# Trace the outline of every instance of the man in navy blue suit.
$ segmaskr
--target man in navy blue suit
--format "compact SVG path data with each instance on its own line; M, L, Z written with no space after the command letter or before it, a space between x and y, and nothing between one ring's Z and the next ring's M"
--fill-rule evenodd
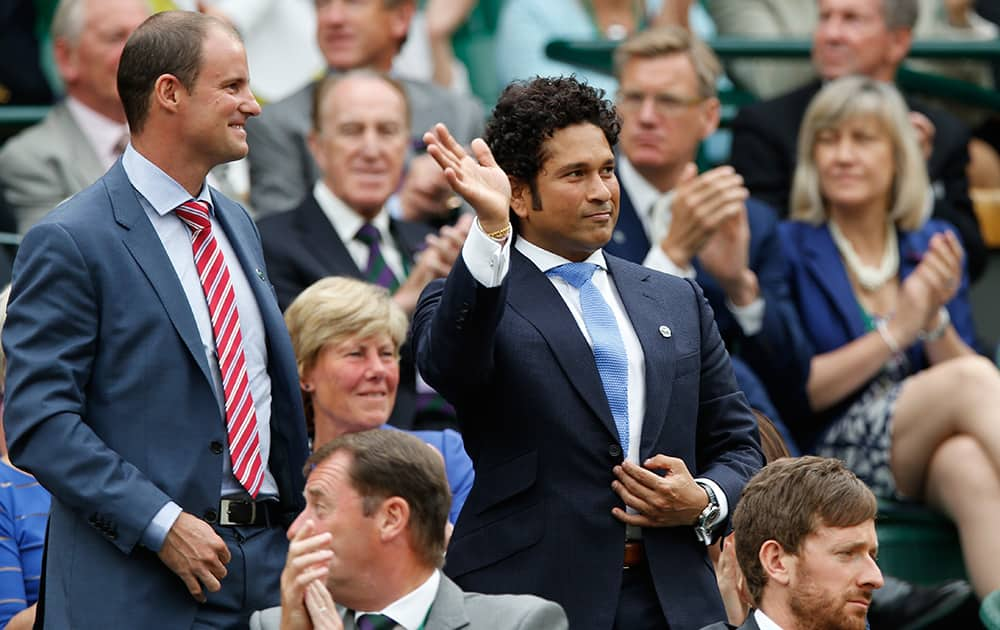
M613 149L620 129L614 108L598 91L572 78L538 78L508 86L498 101L484 139L474 140L469 156L441 124L424 137L452 187L475 208L477 219L449 276L427 286L412 320L419 367L428 382L454 404L477 477L451 539L445 571L464 588L487 593L532 593L562 604L574 629L698 628L725 615L705 548L722 529L744 483L762 463L754 418L734 379L729 358L699 286L692 281L656 272L604 253L620 209Z
M8 362L5 419L12 461L34 474L52 494L45 569L44 628L245 628L251 611L276 605L287 542L283 531L303 507L305 425L294 354L264 266L259 237L246 211L204 183L209 169L247 154L245 121L261 111L249 88L245 51L237 33L227 23L195 13L167 12L151 17L132 34L121 56L117 83L131 131L131 144L106 175L50 213L26 234L17 258L3 342Z
M727 165L699 174L693 162L701 142L717 130L721 113L715 86L722 67L710 48L679 26L645 30L623 43L616 51L616 68L619 81L617 100L623 123L617 170L622 189L619 221L605 251L663 272L697 280L714 311L721 335L734 358L737 379L753 406L777 421L771 398L780 404L803 386L809 359L794 307L789 298L778 241L776 213L768 206L749 197L741 176Z

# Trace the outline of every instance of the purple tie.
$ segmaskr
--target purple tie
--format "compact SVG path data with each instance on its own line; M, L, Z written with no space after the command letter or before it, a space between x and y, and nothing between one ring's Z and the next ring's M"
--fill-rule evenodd
M369 246L369 256L367 266L364 272L365 280L387 289L393 294L399 287L399 281L386 263L380 248L381 235L376 227L369 223L365 223L358 231L354 238Z
M367 614L359 616L357 623L358 630L389 630L396 627L396 622L388 616L379 614Z

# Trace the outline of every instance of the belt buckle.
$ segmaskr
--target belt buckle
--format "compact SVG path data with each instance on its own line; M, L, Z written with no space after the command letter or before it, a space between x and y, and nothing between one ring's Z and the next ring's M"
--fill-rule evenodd
M247 501L227 499L220 500L220 507L219 524L223 526L229 526L248 525L256 522L256 514L257 504L251 501ZM234 515L230 512L235 509L237 513ZM248 512L247 514L241 514L244 510Z

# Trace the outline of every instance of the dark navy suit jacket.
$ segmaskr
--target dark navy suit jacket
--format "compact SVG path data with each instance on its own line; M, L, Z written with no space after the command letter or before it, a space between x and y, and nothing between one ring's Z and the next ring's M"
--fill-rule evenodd
M197 605L179 578L140 542L142 533L162 506L172 500L187 512L210 519L218 510L222 477L226 425L213 389L212 374L191 308L170 260L119 161L104 177L51 212L25 235L15 262L13 288L2 338L8 361L4 420L13 463L33 474L53 495L47 543L45 587L47 628L191 627ZM264 325L272 390L270 468L278 484L285 521L290 522L303 506L303 466L307 452L305 426L294 354L265 269L255 225L243 209L213 190L212 199L217 217L236 255L253 291Z
M621 584L625 525L612 516L612 506L625 507L611 488L614 466L623 462L622 448L590 346L551 281L529 260L512 248L510 270L499 287L486 289L473 278L460 256L447 279L433 282L425 289L412 321L419 366L427 381L456 406L467 451L475 464L476 478L450 542L445 571L465 589L487 593L532 593L558 602L566 609L572 629L611 629ZM746 481L762 464L754 418L734 380L728 356L701 291L695 283L650 270L609 255L608 268L645 355L646 408L640 445L640 461L660 453L683 459L692 474L716 481L734 506ZM691 527L645 528L643 539L660 603L673 630L694 630L725 616L711 564Z
M867 333L863 316L838 251L825 224L818 226L796 221L787 221L778 226L787 267L786 271L792 298L800 315L807 339L810 355L830 352ZM927 248L932 234L955 229L943 221L930 220L920 230L898 233L900 256L900 278L905 279L916 267ZM856 399L854 395L824 413L813 414L804 398L799 404L800 411L789 425L803 449L809 450L821 430L844 411ZM972 348L976 345L968 288L968 278L964 273L959 290L947 307L956 331ZM928 363L920 342L907 349L907 355L914 370L922 369ZM863 385L856 394L864 390Z

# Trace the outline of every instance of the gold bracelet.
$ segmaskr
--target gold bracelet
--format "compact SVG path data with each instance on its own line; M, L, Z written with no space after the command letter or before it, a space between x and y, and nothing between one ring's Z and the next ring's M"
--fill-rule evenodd
M508 222L505 227L493 232L488 232L487 235L490 238L494 240L501 241L507 238L511 231L513 226Z

